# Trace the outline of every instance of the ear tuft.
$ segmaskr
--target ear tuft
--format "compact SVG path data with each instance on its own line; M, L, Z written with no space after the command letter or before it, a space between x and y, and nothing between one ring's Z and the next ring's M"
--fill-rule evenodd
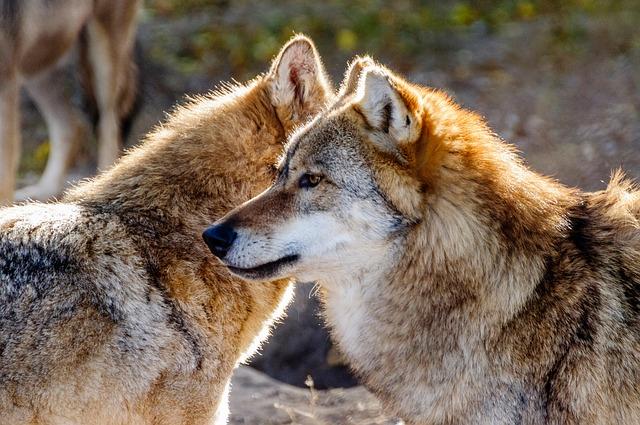
M272 102L276 108L284 108L288 110L290 116L283 116L284 119L300 120L309 113L313 113L324 105L331 90L321 61L313 42L308 38L299 34L287 42L273 62L269 75Z
M387 134L398 144L414 142L418 138L421 128L421 102L419 97L407 84L381 66L375 66L364 69L358 85L357 106L360 111L367 121L370 127L377 131Z
M362 57L357 57L349 63L338 96L342 98L354 93L357 90L359 81L362 73L366 68L375 66L373 59L367 56Z

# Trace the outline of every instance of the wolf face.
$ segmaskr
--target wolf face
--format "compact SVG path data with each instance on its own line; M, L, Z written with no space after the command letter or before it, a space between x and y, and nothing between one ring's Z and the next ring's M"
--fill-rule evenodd
M212 251L235 273L244 278L259 279L293 276L306 280L323 280L336 274L363 268L380 267L393 258L393 246L417 220L416 208L420 202L422 185L413 168L415 161L415 143L421 133L418 98L408 93L405 85L378 67L363 71L363 61L356 61L347 75L341 96L334 106L298 132L292 138L279 164L277 178L273 186L261 195L238 208L205 232L204 236ZM396 182L404 182L404 189L392 196L387 186ZM363 74L359 86L353 83L358 78L352 74Z

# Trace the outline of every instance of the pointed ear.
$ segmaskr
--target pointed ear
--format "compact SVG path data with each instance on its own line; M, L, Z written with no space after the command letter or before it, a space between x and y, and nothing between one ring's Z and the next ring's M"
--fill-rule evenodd
M303 121L320 110L328 100L332 90L320 58L312 41L305 36L299 35L287 42L273 62L268 75L270 82L270 91L271 99L285 128L288 128Z
M356 92L361 75L364 69L375 66L375 62L370 57L367 56L363 57L357 57L352 60L347 69L337 97L343 98Z
M389 137L398 145L413 143L419 138L422 127L422 100L418 92L407 83L384 68L377 66L365 68L359 82L357 99L355 106L373 130Z

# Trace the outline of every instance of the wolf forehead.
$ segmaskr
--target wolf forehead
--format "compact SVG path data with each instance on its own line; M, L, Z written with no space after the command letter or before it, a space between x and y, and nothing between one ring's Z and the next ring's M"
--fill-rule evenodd
M354 121L345 116L332 113L328 115L320 115L291 136L283 154L280 159L278 169L287 176L290 171L302 168L315 166L336 169L345 165L349 165L355 168L365 165L365 152L362 140L362 134L360 129Z

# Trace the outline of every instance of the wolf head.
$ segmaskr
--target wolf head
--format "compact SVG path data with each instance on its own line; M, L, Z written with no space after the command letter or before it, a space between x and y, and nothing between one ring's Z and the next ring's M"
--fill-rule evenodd
M404 251L397 248L419 228L423 233L420 244L438 247L438 252L429 253L424 246L424 257L434 262L464 258L502 236L507 241L522 229L508 217L518 215L511 205L524 205L523 210L544 213L544 205L530 196L538 189L521 189L512 181L527 172L509 146L499 140L478 116L460 108L441 92L413 85L368 59L353 62L336 102L293 135L279 164L277 179L270 189L236 209L205 232L205 239L214 253L237 275L252 280L294 275L297 279L329 281L343 275L383 269Z
M267 72L258 76L245 84L224 84L217 90L209 94L195 97L175 108L166 121L148 135L145 142L120 159L118 165L95 179L90 191L86 185L67 193L66 199L94 199L100 203L105 196L121 198L122 187L128 180L136 180L143 162L147 173L145 186L134 182L135 187L126 191L128 202L137 203L149 199L148 204L168 196L167 182L186 193L190 203L195 203L206 210L206 216L221 217L228 209L258 194L271 184L275 175L275 163L293 129L304 124L323 109L335 96L316 49L311 40L299 34L284 45Z

